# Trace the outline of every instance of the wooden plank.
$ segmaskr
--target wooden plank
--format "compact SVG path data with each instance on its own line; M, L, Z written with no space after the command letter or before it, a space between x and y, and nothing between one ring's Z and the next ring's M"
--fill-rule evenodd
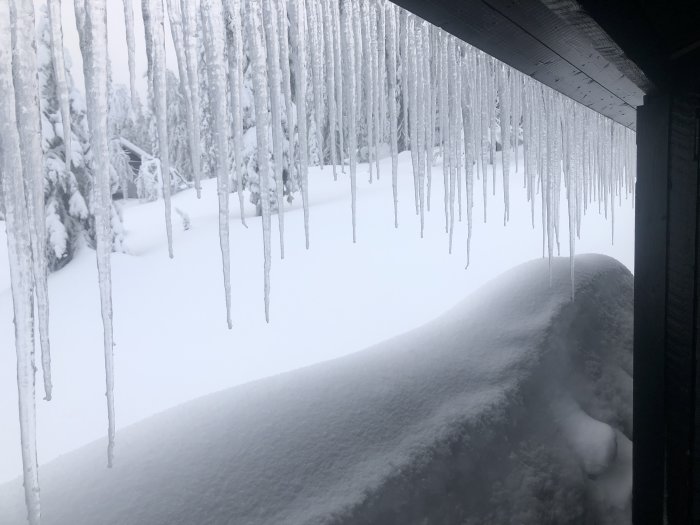
M638 93L625 93L626 88L630 88L622 74L618 75L619 84L611 90L607 78L612 74L606 71L599 55L589 62L581 54L581 50L567 49L565 54L569 59L561 54L566 48L565 44L555 45L556 38L566 31L561 18L555 17L543 6L544 11L531 7L536 1L504 2L497 0L436 0L429 2L417 0L397 0L397 4L500 60L590 108L601 113L626 126L634 128L636 120L636 107L625 100L622 96L633 102L638 99ZM526 20L534 13L542 13L540 21L530 22ZM545 38L542 34L543 28L549 28L551 35Z
M512 2L512 0L484 0L489 4L496 6L507 12L509 17L530 33L536 35L541 42L602 86L633 107L642 105L644 92L652 87L641 71L628 61L615 60L625 55L622 51L581 8L577 0L541 0L537 2ZM514 10L513 5L519 7Z

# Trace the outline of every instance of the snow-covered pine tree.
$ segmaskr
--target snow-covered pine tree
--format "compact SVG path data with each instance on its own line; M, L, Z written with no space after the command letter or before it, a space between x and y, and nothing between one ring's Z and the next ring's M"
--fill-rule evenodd
M51 37L47 11L42 10L38 26L38 40L37 45L41 115L42 141L42 148L44 152L45 196L47 235L46 253L49 269L58 269L71 260L78 241L83 232L89 230L89 213L87 203L91 188L92 175L85 156L89 148L85 118L85 109L81 94L74 89L71 75L67 74L71 97L71 107L72 157L70 170L66 169L63 130L56 79L51 56Z

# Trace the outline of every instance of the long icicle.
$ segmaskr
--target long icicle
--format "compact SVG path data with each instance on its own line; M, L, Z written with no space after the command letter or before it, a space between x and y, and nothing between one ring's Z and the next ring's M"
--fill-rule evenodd
M370 34L370 27L369 0L359 0L361 36L365 49L362 72L364 83L365 128L367 139L367 160L369 172L369 182L373 182L372 154L374 145L373 140L373 132L374 128L373 119L373 101L372 60L371 56L372 52L372 44Z
M4 94L0 106L0 178L3 190L0 194L4 202L6 238L7 244L14 318L20 434L25 502L29 525L39 525L41 519L40 492L36 443L35 371L34 318L32 295L32 253L29 227L30 221L27 202L25 198L22 177L23 169L20 148L20 138L16 124L15 87L12 74L12 44L10 34L10 10L8 2L0 2L0 92ZM18 91L24 87L18 83Z
M449 233L450 209L450 151L447 146L450 136L449 132L448 79L447 38L444 32L440 30L440 38L439 55L438 59L440 62L440 85L439 89L440 97L440 117L439 119L441 132L442 168L443 174L444 194L443 198L445 221L445 232Z
M224 61L224 40L223 14L220 1L215 0L202 0L200 6L207 61L208 88L216 140L216 171L217 181L219 236L222 259L226 312L228 327L232 328L231 303L230 256L229 223L229 185L228 162L228 136L227 129L228 125L226 97L226 77Z
M461 96L463 127L464 137L466 201L467 227L468 232L467 239L467 261L466 266L468 267L470 263L470 252L472 235L473 183L474 152L473 149L473 122L472 93L469 81L469 76L470 72L468 67L463 67L460 72L462 76L462 87ZM459 52L466 52L462 48ZM464 58L470 58L468 54Z
M356 125L356 98L355 47L355 31L353 27L354 10L353 5L357 0L346 0L341 15L343 28L342 32L343 40L343 47L346 51L346 60L342 61L345 67L344 84L346 90L344 98L347 106L347 112L348 128L351 195L352 227L353 242L356 242L356 154L357 148Z
M95 217L96 249L102 319L104 331L104 345L106 380L106 393L108 413L108 444L107 457L108 467L112 466L114 454L115 435L114 388L114 366L113 345L111 265L110 257L112 248L110 174L109 165L107 116L108 110L108 91L106 5L105 0L91 0L84 3L84 26L79 28L85 42L91 42L90 51L84 59L84 69L87 98L87 110L91 147L94 163L95 182L93 190Z
M185 49L185 41L183 23L180 0L167 0L168 11L171 34L175 50L179 77L179 86L183 97L185 101L185 105L188 133L188 142L192 166L199 161L192 154L197 150L196 145L197 138L194 132L195 128L199 126L199 122L194 120L194 114L192 106L192 98Z
M345 172L344 156L345 154L344 129L344 109L343 94L344 90L343 85L343 70L341 44L341 27L339 6L340 2L331 0L330 3L332 12L333 32L334 73L335 78L336 100L336 105L337 117L336 121L338 133L339 160L341 164L341 172Z
M14 23L12 25L13 72L15 85L19 86L15 93L17 118L24 179L24 190L28 208L29 228L32 250L33 289L36 298L44 380L45 399L51 400L51 376L49 338L49 315L47 269L45 253L46 237L44 198L44 185L43 154L41 146L40 114L36 50L34 42L35 27L34 14L34 3L30 0L11 0L10 9Z
M456 144L459 144L457 133L457 118L456 114L457 92L457 69L455 61L455 50L454 37L448 35L447 56L447 95L448 99L447 106L447 116L448 128L447 139L449 179L449 215L450 219L449 230L449 253L452 253L453 236L455 217L455 204L457 177L457 173Z
M288 21L287 10L287 4L285 0L275 0L278 20L279 55L283 97L285 104L285 112L287 127L287 138L288 142L287 163L288 177L292 178L295 154L294 121L295 123L294 108L291 89L291 81Z
M462 222L462 188L461 184L462 178L462 163L463 159L461 150L462 146L461 136L462 130L461 84L462 82L461 69L462 65L458 42L455 40L455 93L454 97L455 101L454 112L455 126L453 146L455 150L456 163L455 168L457 192L458 212L458 220Z
M424 71L423 48L422 44L423 40L423 32L425 25L424 21L416 20L414 37L415 59L414 73L415 93L415 106L411 106L415 111L415 115L411 116L412 122L415 118L415 135L411 138L415 139L415 144L417 163L417 176L419 188L420 231L421 239L424 235L425 217L425 182L424 178L425 168L425 143L424 145L425 131L424 92Z
M19 86L16 91L16 113L20 139L25 197L27 201L29 220L29 228L32 250L33 289L36 298L45 396L45 400L50 400L52 393L49 328L49 315L47 269L45 253L46 237L44 197L44 182L43 155L41 143L39 92L37 73L37 59L34 38L35 31L34 6L32 0L13 0L9 6L13 20L11 24L12 46L14 53L13 71L15 85Z
M281 100L281 78L279 66L279 48L277 14L270 4L274 0L262 0L262 13L265 37L267 63L269 98L270 102L274 164L273 164L280 240L280 256L284 260L284 201L283 168L284 163L282 117Z
M61 0L48 0L48 8L51 36L51 44L53 67L56 80L56 85L60 108L65 154L65 161L66 171L71 171L72 138L70 108L70 98L68 89L63 46L63 35L61 21Z
M270 198L268 189L269 165L268 129L269 125L265 85L267 81L264 41L264 29L261 23L260 4L255 0L247 0L247 37L250 44L252 75L255 105L258 171L260 182L260 195L262 207L262 225L264 260L264 297L266 322L269 322L269 307L270 285L269 279L271 260L270 231Z
M157 133L162 182L167 240L169 257L173 258L173 248L171 206L171 181L167 121L167 98L166 79L167 73L165 59L165 46L163 0L143 0L150 2L150 10L151 34L152 42L151 46L153 70L153 102L156 118L156 129Z
M372 148L374 155L376 174L377 181L380 177L379 154L380 132L379 107L379 98L381 94L379 87L378 53L377 30L377 23L376 0L370 0L368 4L370 49L369 64L370 62L372 93L371 101L372 103L373 125L373 139Z
M242 38L241 5L239 0L226 0L225 4L226 12L226 32L229 49L227 54L228 60L228 79L230 90L230 102L232 118L232 128L234 157L233 161L236 180L241 223L246 227L244 197L243 135L243 126L242 103L241 95L243 78L243 64L244 60Z
M123 0L124 17L128 59L130 94L132 107L135 111L138 105L138 94L136 90L136 77L135 54L135 38L133 0Z
M323 128L323 64L322 60L323 48L321 41L324 37L320 29L319 10L318 0L310 0L307 4L307 8L306 12L307 18L309 38L309 46L311 61L312 90L314 105L314 114L315 134L319 157L319 167L322 169L324 162L324 148L322 128Z
M292 44L295 57L295 84L299 149L299 165L298 172L301 184L306 249L309 249L309 213L308 190L308 139L306 105L306 86L305 23L305 0L298 0L289 3L292 9Z
M394 225L398 229L398 143L398 130L396 96L397 85L396 70L397 64L396 57L397 53L396 44L396 8L388 1L386 7L389 11L387 18L388 62L388 94L390 143L392 162L392 186L394 210Z
M378 21L378 34L377 38L378 44L377 52L378 60L378 78L377 87L379 104L378 109L378 142L383 145L386 137L386 37L386 2L383 0L376 0L376 5Z
M407 19L406 32L408 40L407 49L407 66L406 70L408 77L407 86L408 104L408 133L409 139L413 173L414 193L414 200L416 215L421 216L420 195L420 186L418 165L417 122L418 111L417 98L416 61L415 30L416 20L416 16L411 16Z
M432 181L432 171L434 147L434 136L433 114L434 108L432 82L433 82L432 35L431 25L427 24L424 30L423 47L423 65L425 78L424 85L424 102L425 148L427 156L426 163L426 184L427 188L426 201L426 210L430 212L430 204Z
M335 56L333 48L333 29L331 9L331 0L322 0L322 7L323 14L322 21L325 49L325 59L328 65L326 76L326 95L328 106L328 135L329 139L328 143L334 180L337 180L337 144L336 135L337 115L336 100L335 77Z
M194 123L192 132L192 148L191 153L193 176L197 198L201 198L201 186L200 182L201 166L201 132L200 128L201 116L198 64L199 41L198 32L198 20L195 0L180 0L181 4L183 20L183 36L189 83L191 100L192 119Z
M510 90L508 72L505 66L498 64L498 92L500 107L501 148L502 158L502 169L504 204L504 225L509 221L509 189L510 151L511 147L510 142L510 119L511 115L510 100Z

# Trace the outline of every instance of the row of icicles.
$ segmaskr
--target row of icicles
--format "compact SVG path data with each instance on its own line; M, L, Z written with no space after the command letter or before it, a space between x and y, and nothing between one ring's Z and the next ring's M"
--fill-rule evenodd
M494 193L496 185L495 159L501 155L505 223L509 220L509 181L511 162L522 175L535 227L535 194L541 194L542 252L551 258L559 245L561 192L566 194L570 255L574 253L583 213L592 201L614 217L614 200L634 191L635 133L572 101L385 0L166 0L142 0L148 68L149 103L154 113L161 165L169 255L173 257L167 127L165 15L169 22L187 114L191 158L201 159L200 117L199 38L204 37L207 94L210 100L215 140L220 239L228 326L232 325L228 218L230 170L241 188L243 136L242 94L245 68L251 67L262 203L265 316L269 320L271 245L271 204L265 196L272 191L277 201L281 254L284 258L283 169L294 175L301 188L307 249L309 245L308 173L310 132L337 179L337 170L350 169L352 236L356 241L356 172L359 149L367 148L370 178L380 176L379 151L387 143L391 154L394 218L397 227L398 146L411 151L416 210L423 235L423 216L431 201L432 167L442 159L444 217L451 252L455 218L466 212L469 247L472 231L475 181L480 181L486 221L489 165ZM34 352L34 299L36 303L46 400L51 398L47 271L42 249L45 244L42 153L40 140L33 0L14 0L0 4L0 92L5 93L0 120L3 182L15 323L25 494L30 524L41 521L35 429ZM73 0L83 61L88 117L95 178L92 202L95 212L96 247L103 323L109 428L108 465L112 464L114 444L113 349L110 262L112 232L107 125L109 81L107 47L106 0ZM52 42L52 54L64 131L66 166L70 166L70 108L63 51L60 0L48 0ZM131 93L136 104L135 42L133 0L123 0ZM199 162L192 162L194 183L198 197L201 191ZM519 165L518 147L523 146L523 166ZM285 139L291 144L286 158L283 149ZM242 221L243 192L238 192Z

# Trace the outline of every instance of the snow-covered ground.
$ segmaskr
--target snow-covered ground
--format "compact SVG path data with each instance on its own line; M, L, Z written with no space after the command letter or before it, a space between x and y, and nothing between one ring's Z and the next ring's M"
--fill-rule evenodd
M627 269L609 257L598 255L577 256L576 297L572 303L568 258L554 258L551 275L547 260L530 261L497 277L434 321L355 354L212 394L151 417L118 433L121 458L111 471L104 468L104 444L98 441L47 465L42 472L44 524L49 525L189 525L194 523L255 525L284 524L507 524L530 525L584 523L619 525L629 522L632 479L631 461L632 331L633 278ZM21 480L0 488L0 514L19 524L24 514Z
M236 385L348 354L412 329L445 312L481 284L518 263L542 256L540 224L533 231L520 173L511 175L511 222L504 228L502 194L488 196L489 223L484 224L481 191L475 191L474 226L471 266L465 271L466 223L456 226L453 255L448 255L442 206L442 176L439 166L433 170L432 210L426 217L425 237L421 240L414 211L410 153L400 155L400 228L394 230L389 158L382 161L382 179L368 185L366 164L358 168L358 243L351 241L349 182L346 174L333 183L330 167L310 170L311 250L305 250L300 198L286 210L286 260L278 260L278 243L273 239L271 323L264 323L261 222L250 205L247 229L241 226L232 194L231 236L234 328L227 330L217 229L215 181L205 181L201 201L190 190L174 196L173 205L190 216L190 229L186 231L175 212L175 259L168 259L162 203L128 203L123 212L129 253L113 255L117 428L121 428L183 402ZM37 402L39 460L42 464L106 434L102 336L94 252L85 247L68 266L50 277L54 400ZM0 238L0 384L0 482L21 474L11 303L4 234ZM615 246L610 245L610 223L591 209L585 218L576 251L607 253L633 270L633 208L625 199L616 211ZM567 254L566 213L562 214L562 256ZM118 440L115 461L127 453L128 443Z

